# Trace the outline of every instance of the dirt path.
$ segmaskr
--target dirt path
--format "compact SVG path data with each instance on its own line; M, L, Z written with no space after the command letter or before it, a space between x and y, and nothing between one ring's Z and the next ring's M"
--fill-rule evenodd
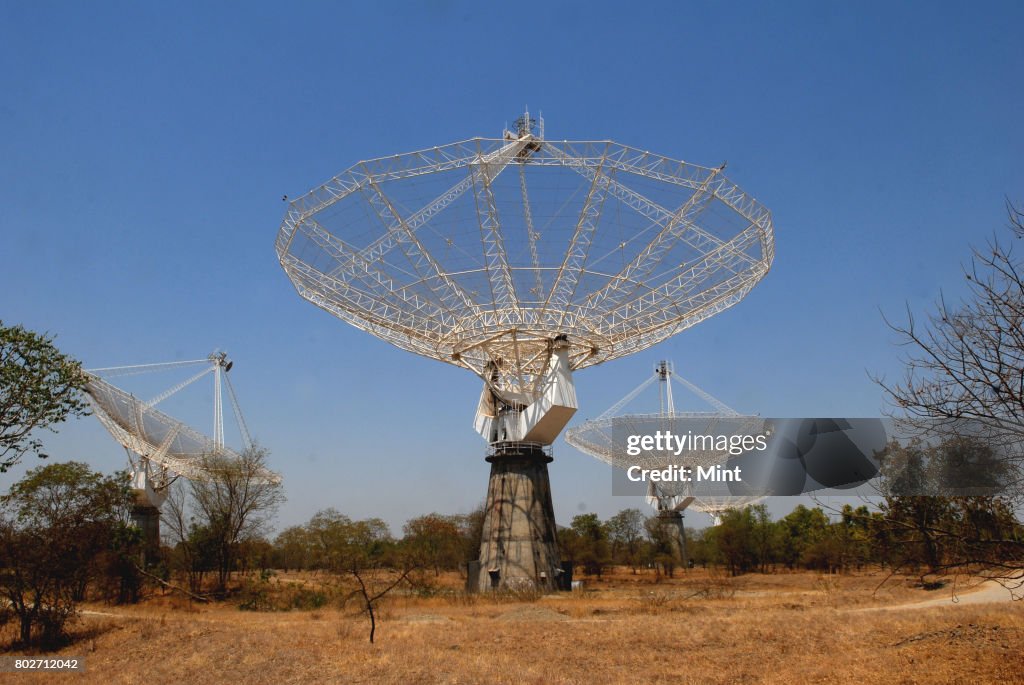
M1016 600L1021 600L1024 595L1024 588L1019 587L1011 590L993 581L986 581L966 592L954 594L944 591L942 596L927 600L891 605L850 610L854 612L885 611L915 609L923 609L941 606L953 606L1010 602Z

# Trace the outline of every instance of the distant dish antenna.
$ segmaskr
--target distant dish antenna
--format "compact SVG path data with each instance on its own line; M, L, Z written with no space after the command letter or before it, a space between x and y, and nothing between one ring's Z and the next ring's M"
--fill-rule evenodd
M765 497L761 496L723 495L721 496L703 496L695 500L691 506L693 510L708 514L712 519L712 523L716 526L721 524L723 516L728 512L734 510L741 510L748 506L752 506L763 501Z
M694 432L715 433L714 427L722 418L739 424L734 426L739 432L753 434L765 430L765 421L759 417L742 415L693 383L676 373L670 361L660 361L655 364L654 373L598 417L571 428L566 434L566 442L583 452L619 468L627 468L638 463L644 468L664 468L667 464L645 455L630 456L617 449L613 441L613 425L626 426L633 420L639 425L649 426L652 419L664 420L667 428L672 420L685 420L689 424L706 425L707 429ZM735 508L741 508L762 501L764 496L725 495L721 496L695 495L687 484L652 482L648 484L647 500L663 519L682 519L682 511L688 508L709 514L717 526L723 512ZM673 383L702 401L709 408L705 411L677 410ZM725 462L729 454L719 450L688 452L692 465L706 467ZM638 401L649 388L657 383L658 412L651 412L649 401L644 407L645 411L628 411L627 407Z
M212 460L240 460L242 455L225 445L222 392L225 384L244 448L251 448L252 442L233 387L226 373L233 365L224 352L216 352L203 359L163 363L100 368L87 370L86 393L96 417L118 443L126 449L130 464L132 484L136 497L133 520L142 529L149 552L159 548L159 510L167 496L167 488L179 477L200 481L209 476L205 466ZM199 380L213 375L212 438L163 413L156 406ZM148 400L143 400L109 382L110 378L186 369L202 367L199 371ZM280 475L267 471L261 476L269 481L280 482Z
M490 588L530 585L553 589L561 570L547 468L551 445L577 410L573 372L641 351L739 302L769 270L775 253L771 213L724 176L722 169L689 164L609 141L556 141L545 139L543 118L533 119L527 110L499 139L479 138L360 162L290 203L275 244L280 264L302 297L340 319L402 349L468 369L483 381L474 426L487 443L491 472L478 573L471 573L470 584Z

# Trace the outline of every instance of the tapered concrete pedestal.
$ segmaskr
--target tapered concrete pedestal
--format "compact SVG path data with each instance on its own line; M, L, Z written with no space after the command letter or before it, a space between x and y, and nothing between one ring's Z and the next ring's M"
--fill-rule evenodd
M658 512L658 522L671 542L673 555L681 562L682 568L686 568L688 564L688 555L686 547L684 524L683 519L683 515L681 511L662 510Z
M498 443L487 458L491 466L481 545L477 588L484 592L494 590L536 588L546 591L555 591L561 568L547 465L553 460L540 445L517 443Z
M149 502L145 492L136 490L135 495L135 500L130 513L132 524L140 529L142 536L142 550L140 562L144 568L154 563L159 559L160 547L160 509Z

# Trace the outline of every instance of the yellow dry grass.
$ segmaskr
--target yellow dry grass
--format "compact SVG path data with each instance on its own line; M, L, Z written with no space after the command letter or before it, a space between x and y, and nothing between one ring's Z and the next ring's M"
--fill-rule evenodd
M950 588L929 592L898 580L875 592L881 575L753 574L732 581L692 571L685 577L655 584L649 575L634 576L626 570L601 583L587 583L591 591L518 602L477 598L396 596L383 605L375 645L367 642L368 620L349 609L277 613L243 612L232 606L193 607L159 598L134 607L91 606L76 626L78 640L56 655L86 657L85 674L20 674L16 682L139 683L524 683L1024 683L1024 605L1018 602L862 611L868 607L898 605L950 594Z

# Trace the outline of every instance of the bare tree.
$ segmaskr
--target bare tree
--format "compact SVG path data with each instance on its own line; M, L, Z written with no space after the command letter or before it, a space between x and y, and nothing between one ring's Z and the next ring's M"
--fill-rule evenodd
M969 292L959 304L951 305L942 298L924 324L917 322L909 311L906 324L889 324L907 350L905 376L896 384L876 379L900 414L910 425L928 427L926 432L947 442L955 438L965 421L984 428L985 440L1001 448L1001 468L1006 470L1004 494L999 498L951 497L935 498L889 495L883 507L885 532L908 550L920 545L927 553L929 567L969 571L980 569L1009 585L1019 587L1022 580L1018 570L1024 559L1024 541L1013 518L1013 510L1024 498L1021 446L1024 442L1024 260L1013 250L1013 242L994 238L983 248L974 249L969 265L964 270ZM1024 212L1007 201L1008 225L1015 240L1024 238ZM936 540L944 541L945 554L937 553ZM993 533L992 519L1001 523Z
M168 490L161 517L165 536L172 549L171 566L183 572L189 589L181 588L161 580L161 584L173 590L178 591L193 599L208 601L207 597L203 596L203 578L215 567L215 556L208 533L208 529L190 517L188 489L184 481L176 481Z
M217 588L223 591L235 563L239 542L263 534L267 524L285 498L280 481L272 476L266 465L267 450L254 445L242 452L241 459L227 459L220 456L205 459L204 468L208 476L190 482L192 509L196 519L192 524L190 536L200 532L207 536L215 551L217 568Z
M940 298L937 308L924 325L919 324L909 311L906 324L889 324L907 349L905 377L899 382L891 384L877 378L891 402L909 417L936 423L974 420L1018 443L1024 434L1024 263L1006 242L993 238L985 249L975 249L970 263L964 270L970 291L961 304L954 306ZM1024 212L1007 203L1010 227L1016 239L1024 238Z
M382 579L378 577L383 571L382 567L376 564L364 565L354 562L348 572L357 580L359 587L349 595L354 596L358 594L361 598L370 621L369 642L374 643L376 628L376 617L375 608L378 601L402 583L408 581L410 574L421 566L414 564L406 565L395 577Z

